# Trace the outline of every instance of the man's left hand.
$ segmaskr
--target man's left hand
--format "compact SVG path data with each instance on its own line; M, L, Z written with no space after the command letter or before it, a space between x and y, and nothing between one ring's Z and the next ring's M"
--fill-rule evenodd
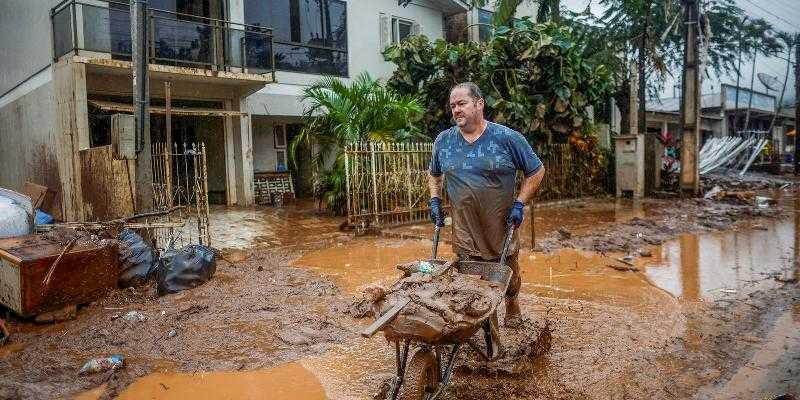
M516 200L513 205L509 213L508 219L508 223L511 224L513 223L515 227L519 227L522 223L524 218L524 203L520 202L521 201Z

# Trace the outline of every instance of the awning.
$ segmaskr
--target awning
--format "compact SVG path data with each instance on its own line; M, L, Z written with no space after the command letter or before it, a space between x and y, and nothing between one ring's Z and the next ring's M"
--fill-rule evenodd
M203 108L171 107L171 115L180 116L202 116L239 117L249 115L245 112L228 110ZM133 105L108 101L92 100L88 100L88 103L104 111L129 113L133 113ZM150 113L159 114L166 114L165 107L159 106L149 106Z

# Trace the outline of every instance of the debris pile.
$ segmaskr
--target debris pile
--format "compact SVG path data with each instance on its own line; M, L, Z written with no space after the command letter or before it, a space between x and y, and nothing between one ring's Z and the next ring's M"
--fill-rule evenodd
M464 340L471 335L479 324L492 313L503 300L504 288L498 283L482 279L476 275L458 273L455 268L448 268L440 273L429 273L413 272L397 281L390 289L384 291L371 287L365 294L364 299L372 299L372 309L383 315L397 304L408 301L397 317L385 330L387 337L412 334L422 341L435 342L444 338L459 340ZM406 271L410 271L417 267L409 264L402 264L397 268Z

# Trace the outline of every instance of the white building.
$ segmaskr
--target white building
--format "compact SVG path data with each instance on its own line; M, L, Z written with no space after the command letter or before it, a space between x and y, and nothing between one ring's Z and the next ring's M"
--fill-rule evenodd
M208 147L208 179L211 202L249 205L255 202L254 175L277 172L286 166L286 146L300 126L303 109L301 95L303 88L325 74L348 78L367 70L375 78L388 78L393 66L382 59L382 48L413 33L422 33L432 39L477 40L489 31L476 23L490 19L490 10L471 10L463 0L414 0L404 8L393 0L149 0L151 142L164 141L165 82L171 82L173 144L200 140ZM90 149L110 144L110 114L132 112L128 0L5 0L0 6L0 128L0 186L18 190L28 181L46 186L55 194L47 210L62 220L100 219L95 197L103 188L86 187L86 154ZM519 15L535 15L535 8L524 4ZM305 171L293 171L296 181Z

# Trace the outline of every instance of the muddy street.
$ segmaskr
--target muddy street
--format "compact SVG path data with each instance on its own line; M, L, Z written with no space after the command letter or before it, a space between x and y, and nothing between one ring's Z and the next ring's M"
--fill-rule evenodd
M702 398L749 399L771 398L800 391L800 291L797 284L800 198L783 191L777 206L760 208L708 200L589 200L535 209L536 252L530 249L530 225L523 226L521 307L532 325L548 323L552 331L551 349L516 372L485 372L465 352L444 399ZM427 257L430 251L429 223L386 230L379 236L356 236L338 231L335 220L310 213L287 211L279 219L268 211L219 210L216 218L231 223L219 233L228 243L211 281L190 291L158 297L154 287L113 291L108 297L80 308L74 320L44 326L16 319L9 322L12 340L0 349L0 398L153 399L378 399L394 372L394 350L380 334L366 340L358 334L373 318L354 318L352 306L367 286L388 286L398 278L397 264ZM124 368L92 375L78 375L78 370L87 359L118 353L126 357ZM243 214L248 233L237 238L232 227ZM521 333L502 327L501 337L513 338ZM453 257L448 245L441 245L440 258ZM126 318L134 310L144 318ZM282 225L273 229L271 219Z

